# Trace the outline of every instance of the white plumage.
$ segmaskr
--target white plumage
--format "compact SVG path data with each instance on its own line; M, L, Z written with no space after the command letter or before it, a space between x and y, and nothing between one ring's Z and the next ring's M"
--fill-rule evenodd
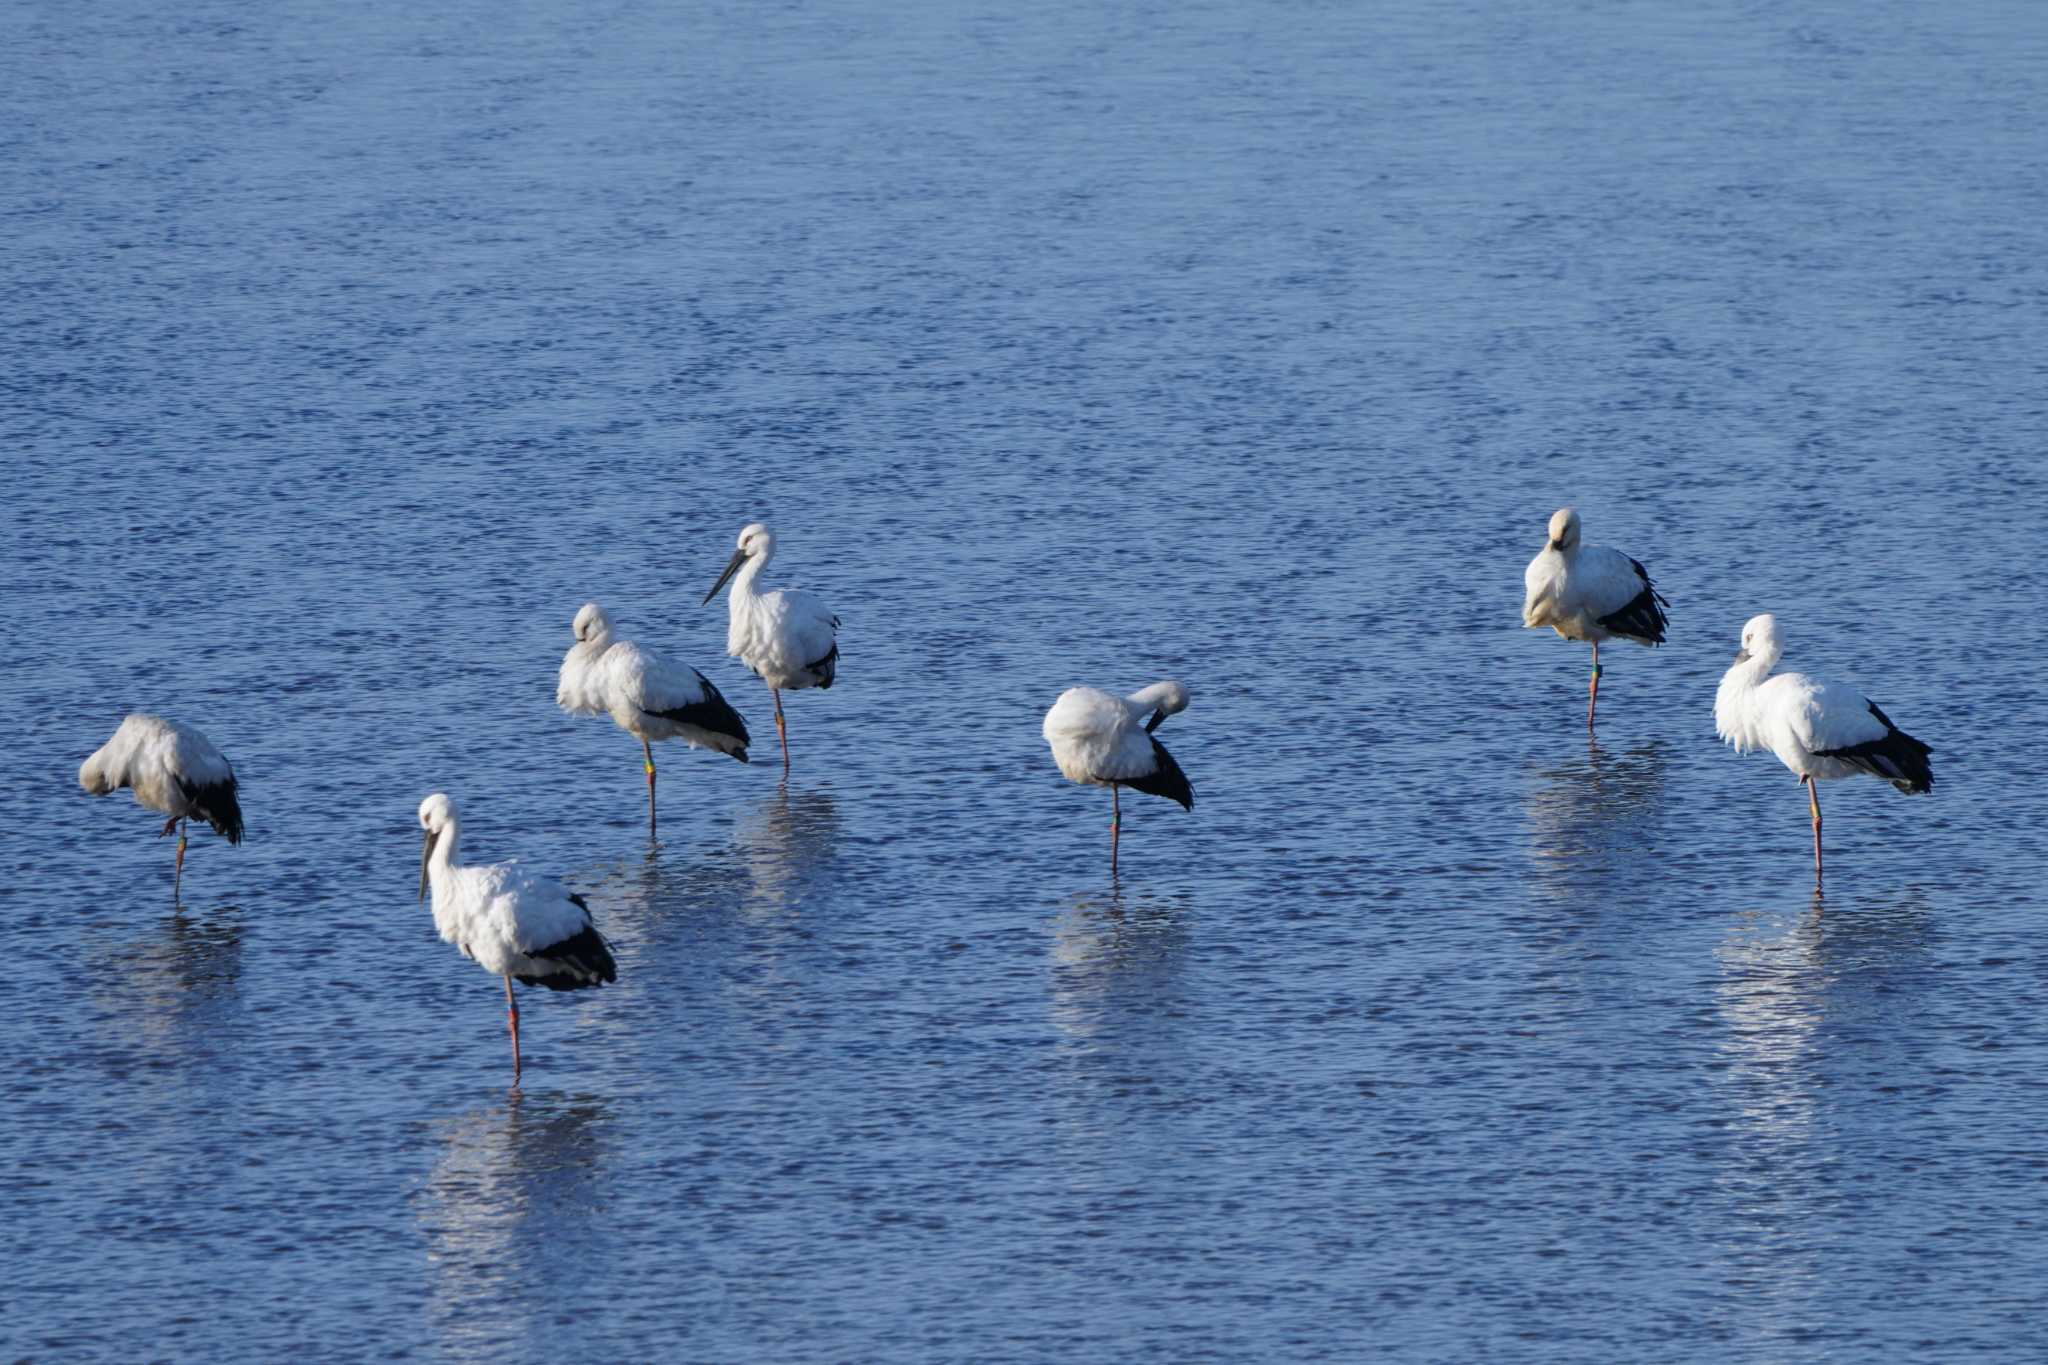
M1119 788L1126 787L1171 799L1192 810L1192 788L1177 762L1151 734L1167 717L1185 709L1189 699L1186 689L1178 682L1162 681L1122 697L1094 688L1076 687L1063 692L1046 714L1041 730L1063 775L1076 783L1109 786L1112 791L1112 872L1116 870L1120 823Z
M1774 616L1762 613L1744 624L1741 649L1719 685L1715 703L1716 731L1740 753L1769 748L1809 789L1817 885L1822 872L1821 827L1816 782L1866 773L1888 780L1901 792L1916 794L1932 790L1931 747L1897 729L1881 709L1855 687L1796 673L1770 674L1784 653Z
M738 534L736 551L703 601L707 604L730 579L728 654L741 660L771 688L786 775L789 765L785 722L780 699L780 690L830 689L836 677L838 619L814 594L793 588L760 592L756 585L773 557L775 536L762 523L749 523Z
M1593 725L1600 673L1599 643L1618 636L1649 647L1663 643L1668 622L1663 608L1669 605L1653 586L1642 564L1615 549L1582 544L1580 517L1570 507L1558 509L1550 519L1545 546L1525 569L1524 625L1529 628L1551 627L1563 638L1590 642L1593 650L1593 674L1589 686L1588 727Z
M187 846L184 823L196 815L234 845L243 838L243 818L239 808L237 783L230 763L210 741L194 728L150 714L137 713L126 716L111 739L80 765L79 782L85 791L98 797L123 787L131 788L138 803L168 816L159 837L179 828L174 875L174 899L181 887L182 865Z
M743 720L712 683L694 668L662 659L631 642L614 640L608 616L596 602L581 606L571 626L577 642L565 653L558 675L557 704L573 714L609 714L618 726L641 740L649 795L650 830L656 822L655 794L656 772L649 742L675 739L747 762L750 737Z
M439 935L485 969L504 979L517 1083L521 1068L517 1005L512 992L512 981L564 991L594 987L616 981L616 965L607 943L595 928L586 903L556 880L527 871L516 862L468 866L454 862L461 822L451 798L436 792L423 800L417 815L424 832L420 890L423 899L431 886L433 918Z

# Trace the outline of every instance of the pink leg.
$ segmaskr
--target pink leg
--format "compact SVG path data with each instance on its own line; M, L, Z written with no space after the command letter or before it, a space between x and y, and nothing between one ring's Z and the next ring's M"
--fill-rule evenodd
M513 992L511 977L507 975L504 980L508 1011L508 1021L514 1064L514 1088L518 1086L522 1068L519 1038L519 1013Z
M1809 776L1801 779L1807 786L1809 793L1812 827L1814 843L1814 854L1816 881L1816 890L1821 886L1823 869L1822 856L1822 818L1817 799L1817 783Z
M788 776L790 764L786 733L786 724L778 690L771 687L771 694L774 700L775 720L780 741L784 767L784 779Z

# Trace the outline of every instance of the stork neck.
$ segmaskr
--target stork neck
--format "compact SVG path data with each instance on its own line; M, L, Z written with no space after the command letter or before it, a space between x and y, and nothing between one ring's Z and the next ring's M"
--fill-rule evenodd
M1739 687L1752 688L1759 686L1771 672L1781 656L1781 650L1772 647L1754 653L1748 658L1732 665L1726 676Z
M749 557L736 574L731 587L730 600L737 605L743 598L750 605L758 595L757 580L765 570L773 554L772 547L759 555Z
M437 880L452 868L456 846L460 830L458 821L451 820L436 838L429 860L429 877Z

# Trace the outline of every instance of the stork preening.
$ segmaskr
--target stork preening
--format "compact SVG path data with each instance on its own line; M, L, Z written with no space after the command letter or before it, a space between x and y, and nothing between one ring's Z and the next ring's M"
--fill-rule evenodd
M1930 793L1933 784L1928 745L1898 729L1875 703L1851 686L1795 673L1770 674L1784 652L1774 616L1765 613L1749 620L1742 629L1741 648L1719 685L1715 705L1716 730L1739 753L1768 747L1798 778L1809 794L1817 891L1822 881L1822 818L1817 798L1817 782L1866 773L1882 778L1906 794Z
M1592 730L1601 668L1598 648L1603 640L1616 637L1653 647L1664 642L1668 623L1664 608L1670 604L1657 592L1641 563L1610 547L1582 545L1580 518L1573 508L1559 508L1550 519L1545 545L1525 570L1524 625L1529 628L1552 627L1562 638L1590 641L1593 653L1586 726Z
M131 788L137 803L167 816L158 838L178 830L174 875L174 904L180 894L187 841L185 825L196 815L233 846L243 838L243 818L239 807L237 783L230 762L197 729L153 715L137 713L126 716L111 739L81 764L78 781L87 792L98 797L123 787Z
M609 619L599 605L592 601L580 607L572 626L576 642L565 654L558 675L557 704L573 714L610 715L618 726L641 740L648 795L650 835L656 831L656 769L649 741L675 739L747 762L750 737L742 718L708 679L694 668L665 660L632 643L614 640Z
M587 904L556 880L526 871L514 861L485 865L460 865L454 859L461 825L454 803L443 793L427 796L417 811L424 834L419 895L424 900L431 885L433 918L440 937L504 981L516 1087L522 1071L518 1007L512 988L513 981L560 991L595 987L616 981L616 964L607 942L594 926Z
M757 584L775 552L775 537L764 524L750 522L738 535L736 552L702 601L707 605L730 580L728 654L742 660L771 689L786 781L790 765L781 690L830 689L836 677L838 618L812 593L792 588L760 592Z
M1191 811L1194 798L1191 785L1175 759L1152 735L1166 717L1184 711L1189 701L1187 690L1177 682L1161 681L1122 698L1088 686L1065 690L1047 713L1041 730L1063 775L1075 783L1108 786L1112 792L1112 875L1117 872L1120 831L1120 789L1124 787L1170 799Z

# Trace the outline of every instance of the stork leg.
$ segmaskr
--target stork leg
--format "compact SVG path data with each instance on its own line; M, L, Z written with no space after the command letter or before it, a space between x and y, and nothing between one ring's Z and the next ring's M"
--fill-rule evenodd
M1120 797L1118 784L1112 782L1110 786L1112 791L1113 809L1111 826L1112 838L1112 873L1113 877L1117 874L1118 860L1118 846L1120 835Z
M778 689L771 687L771 695L774 701L775 721L781 746L784 768L784 779L788 776L790 764L786 733L786 724Z
M650 836L656 832L656 768L651 755L651 748L647 739L643 735L642 740L643 745L644 767L648 791Z
M1817 798L1817 784L1811 776L1803 776L1801 780L1808 787L1814 844L1814 853L1816 884L1817 891L1821 885L1823 868L1822 857L1822 817Z
M174 904L181 895L182 867L187 848L185 821L179 821L178 840L174 871Z
M514 1065L514 1087L518 1085L521 1073L521 1056L519 1040L519 1013L513 991L511 978L509 974L503 977L508 1009L508 1021Z
M1594 727L1594 717L1599 679L1601 674L1601 666L1599 660L1599 644L1597 640L1592 642L1593 660L1592 674L1589 684L1589 696L1587 716L1587 725L1590 732Z

